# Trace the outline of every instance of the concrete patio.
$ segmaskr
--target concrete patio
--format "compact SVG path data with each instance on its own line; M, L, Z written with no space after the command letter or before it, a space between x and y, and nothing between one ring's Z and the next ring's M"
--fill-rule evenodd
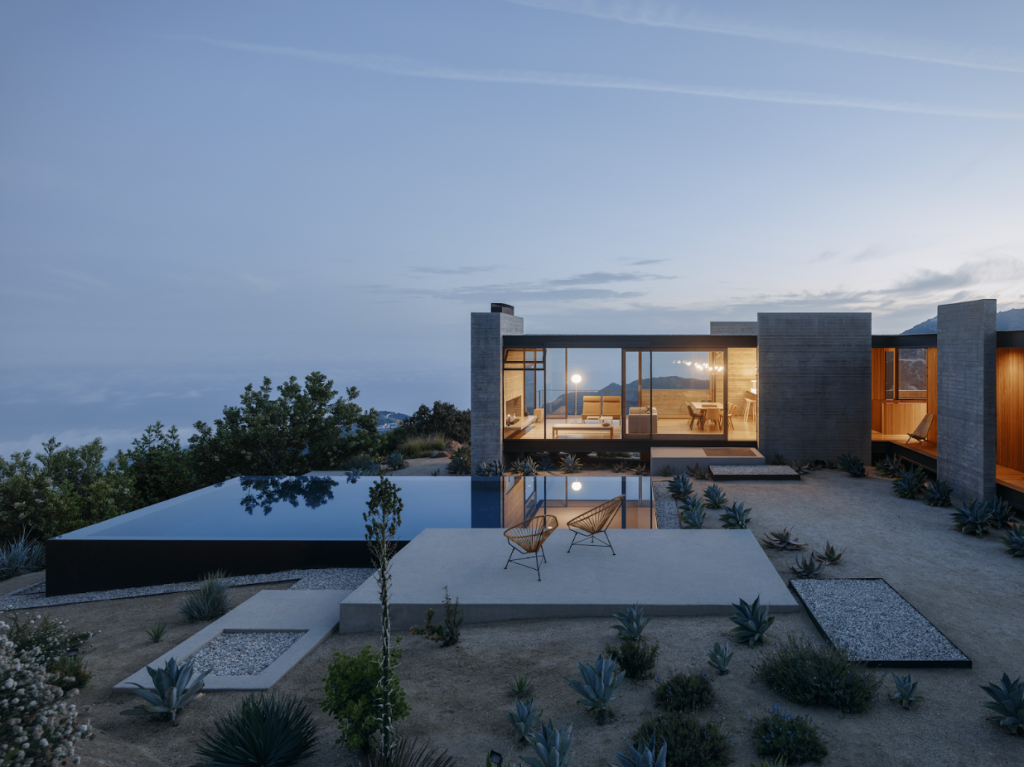
M391 607L392 625L402 628L423 623L427 608L440 609L446 585L453 599L458 596L467 624L519 619L607 616L635 602L645 605L647 616L729 615L740 598L751 601L758 595L773 613L798 612L798 604L749 530L691 530L670 534L656 530L617 530L610 533L616 556L607 549L578 547L567 553L572 533L557 529L545 545L547 563L541 565L541 582L534 571L512 564L503 570L510 548L500 529L427 529L400 551L393 561ZM376 584L371 578L340 604L339 632L364 632L379 629L380 609Z

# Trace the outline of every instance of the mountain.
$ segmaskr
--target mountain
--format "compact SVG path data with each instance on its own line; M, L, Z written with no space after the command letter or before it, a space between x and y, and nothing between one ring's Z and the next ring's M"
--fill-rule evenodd
M708 390L710 386L708 379L686 378L675 376L664 376L651 379L645 379L645 385L649 380L654 389L685 389ZM574 398L574 393L571 389L568 394L569 410L570 414L578 414L582 411L584 395L621 395L621 383L611 383L601 389L595 390L579 390L578 396ZM626 400L623 412L630 407L634 407L639 404L638 395L638 382L634 380L626 385ZM564 405L564 395L560 395L549 403L548 408L551 412L558 412Z
M377 429L381 431L397 427L401 421L406 420L409 416L405 414L393 411L378 411L379 419Z
M997 331L1024 330L1024 307L997 312ZM903 332L902 335L923 334L933 334L937 332L937 317L933 317Z

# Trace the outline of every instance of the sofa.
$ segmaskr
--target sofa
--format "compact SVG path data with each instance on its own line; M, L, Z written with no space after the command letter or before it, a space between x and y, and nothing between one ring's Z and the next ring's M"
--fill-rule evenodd
M645 406L640 407L630 407L627 417L626 433L631 435L642 434L658 434L658 417L656 408L652 408Z

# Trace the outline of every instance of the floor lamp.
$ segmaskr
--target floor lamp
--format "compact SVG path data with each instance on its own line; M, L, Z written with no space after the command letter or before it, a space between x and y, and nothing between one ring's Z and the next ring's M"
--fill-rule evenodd
M582 379L579 374L574 374L571 378L571 380L574 384L574 415L579 415L578 406L578 385Z

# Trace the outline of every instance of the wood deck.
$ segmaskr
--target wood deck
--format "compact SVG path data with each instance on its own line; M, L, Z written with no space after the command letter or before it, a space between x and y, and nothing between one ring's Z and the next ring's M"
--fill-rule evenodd
M907 439L906 435L883 434L872 430L872 442L882 441L894 443L905 449L920 453L937 461L937 446L931 442L919 442L911 440L910 444L904 444ZM996 483L1012 489L1024 493L1024 473L1008 467L996 464Z

